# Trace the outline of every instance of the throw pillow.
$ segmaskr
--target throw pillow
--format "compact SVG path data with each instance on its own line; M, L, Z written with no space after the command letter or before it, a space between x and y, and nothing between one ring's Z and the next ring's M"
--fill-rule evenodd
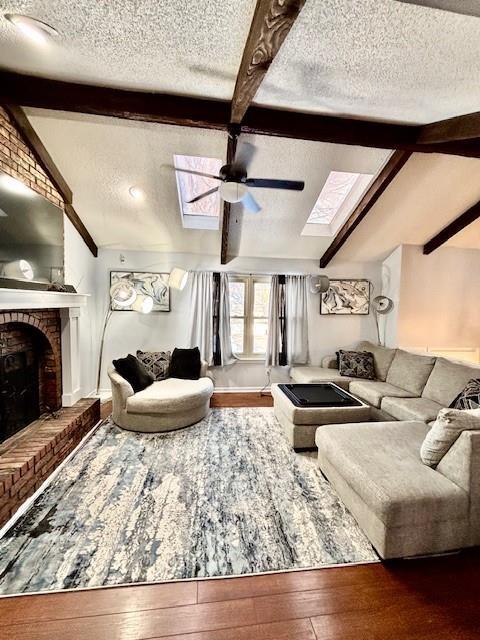
M366 379L375 379L374 357L371 352L361 352L340 350L338 353L339 365L339 372L341 376L347 376Z
M161 352L145 352L137 349L136 355L138 360L143 363L148 371L153 374L155 380L158 381L163 380L169 377L169 372L171 356L171 351Z
M143 364L130 353L127 357L113 360L113 364L117 372L130 383L135 393L144 389L152 384L154 380L153 374L149 373Z
M441 460L464 430L480 430L480 409L468 410L462 410L447 408L440 410L436 420L426 436L421 446L420 455L423 463L431 467L435 467Z
M199 379L200 376L201 364L199 348L196 347L191 349L181 349L175 348L172 354L170 366L170 377L182 379Z
M471 379L467 384L463 390L454 400L451 404L450 408L465 410L480 408L480 378L478 379Z

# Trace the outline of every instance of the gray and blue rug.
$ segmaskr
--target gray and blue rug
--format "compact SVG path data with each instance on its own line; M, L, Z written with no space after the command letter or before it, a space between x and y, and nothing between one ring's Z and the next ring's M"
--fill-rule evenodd
M0 541L0 594L16 593L212 576L222 576L378 560L376 554L354 520L310 459L294 454L270 408L216 409L205 420L190 428L167 434L137 434L121 430L108 419L74 456L28 510Z

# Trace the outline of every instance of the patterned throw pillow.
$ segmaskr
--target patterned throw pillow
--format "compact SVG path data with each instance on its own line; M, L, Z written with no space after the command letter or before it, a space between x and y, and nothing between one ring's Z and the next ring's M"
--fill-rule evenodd
M169 377L169 372L171 357L171 351L161 352L144 352L138 349L136 353L138 359L142 362L148 371L152 373L156 381L164 380Z
M338 353L339 367L339 371L340 375L373 380L375 378L374 357L372 352L361 352L340 350Z
M454 399L449 408L464 410L480 409L480 378L478 379L471 379L460 394Z

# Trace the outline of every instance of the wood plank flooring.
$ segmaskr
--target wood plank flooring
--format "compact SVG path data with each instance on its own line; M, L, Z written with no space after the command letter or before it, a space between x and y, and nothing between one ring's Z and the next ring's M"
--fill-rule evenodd
M480 637L480 609L478 605L478 579L480 575L480 550L474 549L456 555L433 558L235 578L120 587L39 595L0 598L0 637L12 640L104 640L141 640L153 638L184 640L268 640L272 639L295 640L468 640Z
M11 640L141 640L160 638L171 640L471 640L480 638L480 615L478 582L480 577L480 548L453 555L430 558L225 579L217 579L107 588L49 594L0 598L0 638ZM267 401L252 397L257 394L215 394L216 406L238 406L239 395L247 395L243 402ZM104 416L108 415L110 408L104 405Z

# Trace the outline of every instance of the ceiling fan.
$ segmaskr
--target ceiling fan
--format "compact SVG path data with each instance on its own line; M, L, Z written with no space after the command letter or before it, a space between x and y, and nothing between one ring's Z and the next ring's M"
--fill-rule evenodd
M261 207L250 192L249 188L268 188L299 191L303 191L305 183L300 181L258 178L248 178L248 168L256 151L255 146L250 143L244 142L239 145L233 163L222 166L218 175L207 174L199 171L174 167L176 171L182 172L218 180L220 185L196 196L186 203L191 204L196 202L218 191L222 199L230 203L241 203L249 212L258 213Z
M451 12L476 17L480 17L480 0L463 0L460 2L457 0L396 0L404 3L417 5L428 8L432 8Z

